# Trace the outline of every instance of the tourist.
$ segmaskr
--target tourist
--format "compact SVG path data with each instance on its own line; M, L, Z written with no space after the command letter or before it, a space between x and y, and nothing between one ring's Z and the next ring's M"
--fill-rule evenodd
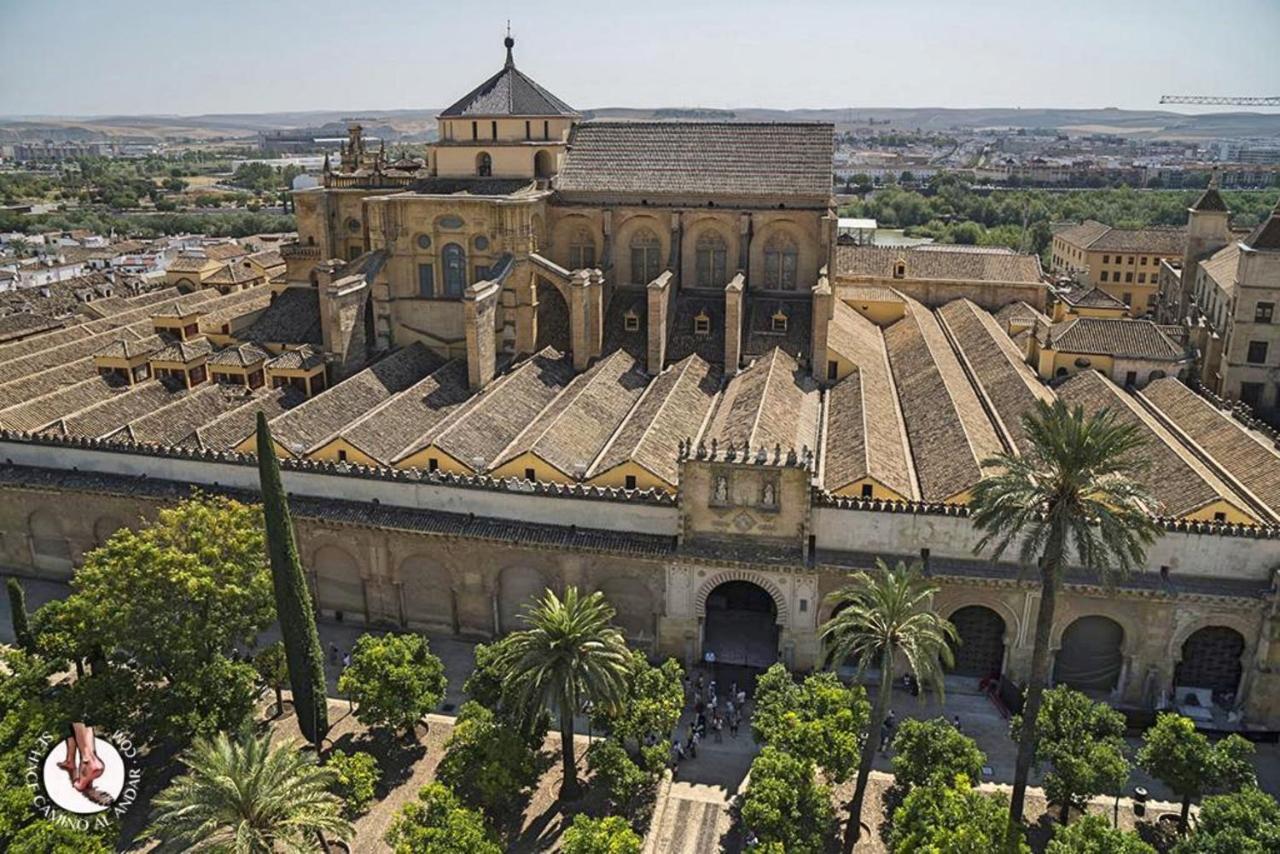
M351 655L349 651L343 655L342 663L344 669L350 667L351 663Z
M740 709L745 709L746 699L746 694L745 690L739 690L737 693L737 704Z
M736 713L731 715L729 721L730 733L733 738L737 738L740 720L740 716Z
M331 642L329 652L329 662L332 666L337 664L339 651L335 643Z
M958 732L963 732L960 716L957 713L953 718L953 723Z
M889 710L888 714L882 724L881 728L879 749L882 753L886 751L889 744L892 738L895 721L893 710Z
M715 740L718 743L722 743L722 732L723 722L720 716L717 714L714 718L712 724Z

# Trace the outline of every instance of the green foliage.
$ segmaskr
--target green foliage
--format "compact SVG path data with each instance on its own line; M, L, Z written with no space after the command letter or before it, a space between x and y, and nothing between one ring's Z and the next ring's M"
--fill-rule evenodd
M73 593L61 604L43 607L35 619L40 646L80 660L101 649L109 665L97 664L92 675L76 681L71 691L80 706L92 707L99 725L134 725L147 735L182 739L238 726L252 707L254 672L249 665L228 658L237 643L247 641L273 621L260 508L225 498L200 495L160 512L154 521L137 532L122 527L103 546L88 553L72 582Z
M281 693L284 687L288 685L288 662L283 641L276 641L259 651L253 660L253 664L259 678L275 692L277 710L277 714L282 713L282 698Z
M203 193L196 196L194 202L195 206L199 208L216 208L221 206L223 197L212 193Z
M1094 814L1082 817L1072 825L1058 825L1046 849L1046 854L1156 854L1156 850L1134 833L1113 828L1104 817Z
M560 851L564 854L639 854L642 848L643 840L622 817L616 816L601 818L592 818L580 813L565 831Z
M288 666L289 678L300 731L311 744L318 745L328 731L328 711L323 657L308 585L303 575L287 501L269 427L264 413L258 412L256 429L260 487L263 500L266 545L269 553L271 579Z
M502 854L501 848L479 812L465 808L447 787L439 783L430 783L419 791L418 800L406 804L383 838L396 854Z
M1089 799L1097 795L1118 792L1127 780L1130 768L1124 753L1125 718L1108 704L1094 702L1080 692L1064 685L1046 691L1037 722L1036 762L1050 764L1051 770L1045 775L1044 788L1049 801L1060 806L1062 823L1066 824L1070 807L1083 809ZM1012 723L1013 738L1019 738L1022 719L1016 716Z
M533 714L550 705L559 712L563 768L562 799L571 800L580 794L573 743L573 717L588 702L600 709L612 709L625 699L632 658L621 632L611 624L615 611L599 591L583 596L576 587L570 586L562 599L551 591L526 608L525 619L530 628L510 635L501 645L501 658L495 666L506 675L513 698Z
M632 760L626 749L612 737L594 741L587 750L587 764L593 775L593 784L602 787L611 803L620 811L628 812L646 786L653 782L653 775Z
M297 229L295 216L232 210L206 210L178 213L167 212L118 214L99 208L87 207L31 216L25 216L0 212L0 231L18 231L30 234L46 231L84 228L100 234L114 233L118 235L141 239L150 239L165 235L200 233L218 237L246 237L254 234L292 231ZM157 211L175 210L177 206L170 200L162 198L157 203Z
M1165 713L1158 716L1156 723L1144 733L1143 745L1137 756L1137 765L1166 784L1182 799L1180 826L1185 830L1191 802L1205 793L1221 788L1237 789L1254 783L1254 771L1250 759L1254 751L1252 744L1238 735L1233 734L1215 744L1197 730L1192 719L1173 713Z
M42 819L25 826L13 839L7 850L11 854L112 854L114 847L101 839L99 835L92 832L84 832L47 819Z
M33 652L35 648L34 637L30 628L26 606L25 590L18 579L11 577L6 580L8 599L15 641L19 647L29 652Z
M474 651L474 668L464 683L463 690L472 700L490 709L504 726L520 734L522 739L529 748L536 750L542 745L550 722L550 712L544 708L532 708L519 697L511 681L506 678L503 661L502 649L503 639L490 644L477 644Z
M954 725L943 718L928 720L906 719L902 723L892 745L895 752L892 761L896 784L908 788L940 781L943 785L962 776L971 781L979 780L987 758L973 739L960 732Z
M352 652L350 666L345 669L338 680L338 690L356 704L356 719L371 727L384 727L408 731L427 714L437 707L444 695L446 680L443 664L439 658L431 653L426 639L422 635L397 633L384 635L365 634L358 638Z
M246 854L290 848L306 849L314 845L317 834L348 841L355 831L341 814L342 804L330 790L334 782L334 771L316 764L314 754L300 750L293 741L272 745L270 732L257 736L245 729L233 739L222 733L211 739L199 738L179 759L187 770L153 800L154 814L147 835L161 842L161 851L222 851Z
M343 803L343 814L351 820L367 811L374 799L377 785L381 777L381 772L374 756L366 752L358 751L349 755L341 750L334 750L327 759L326 766L334 773L333 792Z
M744 826L755 832L761 843L780 843L788 854L822 854L835 829L830 789L816 780L813 762L788 755L772 746L766 746L752 763L748 787L743 800L741 814Z
M1275 854L1280 851L1280 807L1275 798L1255 787L1250 786L1233 793L1212 796L1205 799L1199 812L1196 830L1174 848L1173 854Z
M189 185L187 181L177 176L173 176L165 179L161 184L167 191L178 193L185 191Z
M33 807L33 791L27 787L25 778L29 753L42 747L41 739L51 733L64 733L67 720L52 692L50 678L62 668L58 665L15 648L0 648L0 670L4 675L0 680L0 850L8 849L21 829L39 818Z
M630 655L629 670L624 688L624 695L618 703L601 707L594 715L595 722L624 743L642 744L647 735L665 739L677 725L684 703L683 668L673 659L668 659L657 667L652 666L641 652L635 651Z
M856 768L866 733L869 716L869 704L862 686L846 686L831 672L814 673L797 685L781 663L776 663L758 680L756 692L756 711L752 718L752 727L757 739L799 758L810 761L823 770L829 780L839 783L848 779Z
M241 163L236 169L230 182L234 186L256 191L266 191L285 187L282 170L269 164L263 163Z
M489 709L473 701L461 707L451 734L445 745L445 754L437 770L437 779L446 785L468 806L483 810L487 815L496 818L510 813L526 790L536 781L536 752L516 732L504 726Z
M914 788L894 813L889 849L897 854L914 854L918 852L944 854L984 854L1002 849L1007 829L1007 804L1001 795L979 793L962 774L949 785L937 780ZM1020 854L1030 854L1030 848L1020 835L1013 850Z

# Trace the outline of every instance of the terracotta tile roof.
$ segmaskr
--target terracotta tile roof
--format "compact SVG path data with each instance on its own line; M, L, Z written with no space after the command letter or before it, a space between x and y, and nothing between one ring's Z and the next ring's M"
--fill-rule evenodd
M919 491L914 479L905 428L881 329L837 299L828 331L828 348L858 367L856 373L845 378L827 392L823 456L823 485L827 490L836 491L866 476L873 477L887 487L909 499L919 498Z
M202 331L211 332L220 332L222 326L242 316L263 310L270 305L272 295L270 287L251 287L244 290L238 291L219 297L215 308L209 308L202 313L199 322Z
M84 357L34 372L0 384L0 408L16 405L25 402L83 380L98 376L96 366L92 357Z
M346 426L395 394L411 386L441 365L442 359L420 343L416 342L393 353L367 368L325 390L308 401L273 420L270 424L274 440L282 447L298 456L303 456L329 440Z
M588 476L594 477L628 461L635 463L672 486L678 482L678 461L679 443L685 439L698 440L717 397L723 376L716 367L694 354L670 366L651 381L639 400L589 471Z
M223 415L240 407L254 396L252 392L242 387L231 387L206 382L172 402L131 421L113 436L128 438L132 441L162 445L176 445L196 430Z
M180 396L187 394L186 390L176 390L157 380L149 380L131 388L127 391L60 419L45 430L51 434L64 436L90 438L104 438L127 424L172 402Z
M1059 351L1155 360L1176 361L1183 359L1184 351L1151 321L1138 319L1081 317L1054 324L1049 330L1049 345Z
M508 63L499 71L440 114L442 118L463 117L500 117L507 116L530 117L572 117L577 115L575 110L517 69L508 54Z
M270 421L306 401L305 393L291 387L275 389L259 389L240 406L200 426L174 444L183 446L211 450L231 450L256 431L256 415L261 410Z
M1164 255L1180 255L1184 250L1186 234L1186 227L1161 227L1153 226L1139 229L1125 229L1111 228L1095 240L1088 248L1093 251L1108 250L1130 252L1147 252Z
M205 246L203 250L205 255L210 259L217 261L227 261L244 257L249 254L248 250L238 244L232 243L219 243Z
M248 258L263 267L268 269L287 265L279 249L272 249L266 249L249 255Z
M834 127L826 123L660 122L590 121L577 124L570 137L568 154L555 186L562 193L624 193L651 197L665 195L802 196L825 202L831 195L831 171Z
M989 413L994 412L994 421L1012 447L1024 453L1031 448L1022 425L1023 416L1034 411L1037 400L1052 404L1054 394L1040 382L1035 373L1023 360L1021 354L990 314L966 298L949 303L937 312L937 316L951 335L960 356L968 368L989 408Z
M884 337L906 427L922 499L926 501L944 501L972 487L983 477L982 463L1003 449L995 431L936 318L918 302L908 298L908 315L885 330Z
M159 340L154 338L142 339L117 337L98 349L94 351L93 355L99 357L130 359L142 355L157 352L163 348L163 344Z
M309 370L324 363L325 359L323 352L313 344L303 344L302 346L286 350L280 354L268 360L266 364L268 368L280 370Z
M618 350L596 362L591 368L576 377L496 458L492 467L497 468L526 452L531 452L563 474L574 477L579 471L584 475L648 385L649 378L635 357L623 350Z
M1208 277L1229 294L1233 294L1235 290L1240 250L1240 243L1232 242L1199 263Z
M154 306L150 312L150 317L155 318L178 319L192 316L200 313L198 307L186 304L178 300L174 300L162 306Z
M182 253L172 260L166 268L166 272L181 273L199 273L216 262L212 259L201 255Z
M1038 256L1028 255L979 253L937 250L923 252L906 247L853 246L836 246L836 277L872 277L890 279L894 277L895 265L900 259L906 262L905 280L949 280L1039 283L1043 277Z
M1108 379L1096 371L1086 370L1076 374L1055 388L1059 397L1070 406L1082 406L1089 416L1105 409L1111 411L1120 423L1135 424L1147 441L1140 454L1149 467L1138 475L1138 480L1146 486L1161 505L1156 511L1164 516L1183 517L1191 514L1222 498L1243 511L1248 506L1150 414Z
M246 343L226 347L212 354L207 362L211 365L219 365L241 367L245 368L263 363L270 358L270 353L253 343Z
M1050 323L1049 318L1037 309L1022 300L1007 304L995 313L995 320L1007 334L1014 327L1032 327L1039 323L1047 325Z
M740 450L774 449L778 445L783 451L808 449L816 452L821 401L816 385L807 371L791 356L780 349L774 349L732 378L723 392L706 434L722 446L733 445Z
M212 345L206 338L199 338L189 341L174 341L151 355L150 361L170 362L187 364L193 362L202 357L207 356L212 352Z
M1257 501L1270 510L1273 522L1280 517L1280 458L1271 441L1250 431L1228 414L1221 411L1175 378L1167 377L1151 383L1138 394L1165 417L1173 429L1207 454Z
M9 429L38 432L65 416L88 408L128 390L128 386L121 383L114 383L96 375L72 384L60 386L55 390L0 411L0 424Z
M1082 223L1062 225L1053 231L1053 236L1061 238L1069 244L1082 249L1087 248L1097 239L1108 231L1110 227L1095 220L1087 220Z
M418 382L388 400L342 430L338 436L384 465L390 465L408 446L421 447L423 439L437 432L471 397L465 359L455 359L446 363Z
M901 293L891 287L871 284L856 284L840 287L839 297L846 302L854 303L873 302L883 302L904 303L905 301Z
M574 373L571 358L549 347L515 365L510 371L493 382L442 431L423 446L434 444L459 462L475 470L486 471L512 440L540 414L573 379ZM402 457L415 453L420 447L406 450Z
M1058 292L1057 297L1072 307L1081 308L1126 309L1126 303L1096 286L1088 288L1078 287Z
M236 286L258 281L261 277L257 271L241 262L227 263L204 280L204 284L211 286Z
M323 345L318 294L315 289L307 287L289 287L280 292L259 317L249 326L236 335L240 340L263 344L306 344Z

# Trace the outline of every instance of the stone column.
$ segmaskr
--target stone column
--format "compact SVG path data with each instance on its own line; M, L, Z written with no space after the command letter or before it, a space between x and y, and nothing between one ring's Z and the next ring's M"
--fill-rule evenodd
M496 282L486 281L469 286L464 295L464 322L466 338L468 378L471 390L479 390L491 382L496 370L496 350L494 324L500 288Z
M743 310L744 275L738 272L725 288L725 303L724 358L726 375L732 375L737 372L741 359Z
M827 345L829 324L834 312L834 300L827 276L821 276L813 289L812 294L811 371L813 378L820 384L827 384Z
M570 343L575 371L581 371L586 368L592 356L590 327L591 317L589 294L591 279L589 270L581 269L571 273L569 285L570 298L569 302L571 335Z
M682 215L678 212L671 214L670 241L670 250L667 265L668 269L674 271L677 283L682 285L682 242L683 230Z
M750 245L752 234L752 222L750 213L743 213L739 219L739 245L738 270L749 278Z
M662 371L665 361L668 326L668 315L672 273L667 271L647 285L647 370L650 375L656 375Z

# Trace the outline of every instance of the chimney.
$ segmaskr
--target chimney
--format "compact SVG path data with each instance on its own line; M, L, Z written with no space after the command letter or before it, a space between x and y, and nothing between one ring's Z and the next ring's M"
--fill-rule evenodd
M651 375L658 375L664 368L669 324L668 317L670 302L672 272L668 269L647 285L647 372Z
M739 367L741 358L743 307L744 275L740 272L725 286L724 339L724 358L726 375L734 375Z
M580 269L572 273L569 282L570 297L571 343L575 372L584 370L592 358L600 354L602 343L603 320L602 275L590 269Z
M812 292L811 371L813 377L819 384L825 384L827 380L827 353L828 327L834 311L834 302L831 288L824 270Z
M464 294L464 319L469 387L474 391L482 389L493 379L496 369L495 319L501 288L496 281L482 281L470 286Z

